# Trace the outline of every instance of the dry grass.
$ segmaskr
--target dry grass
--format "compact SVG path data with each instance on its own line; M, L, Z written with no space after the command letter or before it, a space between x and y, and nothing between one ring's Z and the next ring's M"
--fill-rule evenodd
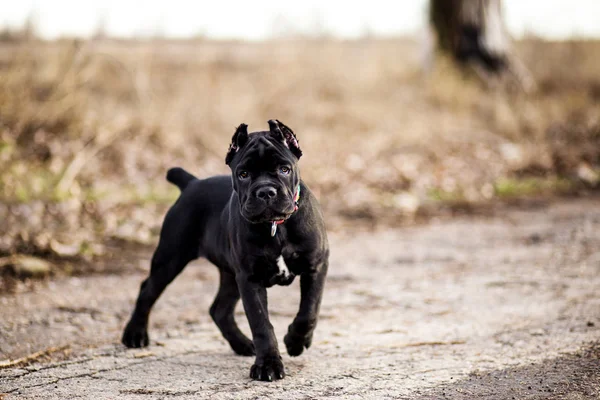
M361 220L370 224L410 221L421 210L449 203L475 203L497 198L569 192L596 185L600 158L600 71L600 42L547 43L532 39L517 45L523 60L538 80L539 90L530 96L502 88L484 88L441 59L428 74L421 69L419 44L407 39L340 42L299 40L251 44L231 42L190 41L119 42L115 41L3 43L0 47L0 218L7 222L0 237L0 253L23 252L60 253L66 244L67 251L94 254L102 251L96 244L111 236L150 242L155 235L165 208L178 192L164 181L165 170L178 164L201 177L228 172L223 159L234 127L244 121L254 130L265 129L267 119L278 118L296 130L305 155L301 162L304 178L319 195L332 228Z

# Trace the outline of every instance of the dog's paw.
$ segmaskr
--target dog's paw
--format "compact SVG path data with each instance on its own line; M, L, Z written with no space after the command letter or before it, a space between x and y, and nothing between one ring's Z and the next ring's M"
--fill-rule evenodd
M312 343L312 333L308 335L300 335L290 330L284 337L284 342L287 349L288 354L293 357L303 354L304 348L308 349Z
M295 274L291 273L290 273L286 275L283 275L278 283L278 285L283 286L288 286L292 284L295 279Z
M282 286L288 286L292 284L295 279L295 275L290 273L284 274L286 273L277 273L265 279L260 283L267 288L277 285Z
M146 327L142 325L142 327L129 323L126 327L123 333L121 341L126 347L131 348L139 348L148 346L149 342L149 339Z
M231 341L230 344L231 347L236 354L243 356L251 356L255 355L255 350L253 342L249 338L244 338L244 340L235 341Z
M279 355L274 356L268 356L261 359L263 360L256 360L250 371L250 377L255 380L267 381L271 381L285 378L285 372L283 364Z

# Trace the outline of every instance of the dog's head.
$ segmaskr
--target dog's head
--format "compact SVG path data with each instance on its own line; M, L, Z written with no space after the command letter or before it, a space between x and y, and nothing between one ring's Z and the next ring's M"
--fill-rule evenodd
M286 219L295 211L295 198L300 179L299 171L297 163L302 154L296 137L292 130L277 120L269 120L269 131L248 133L246 124L241 124L234 133L226 158L226 163L231 168L233 185L234 190L237 194L240 205L240 212L245 219L253 223L258 223Z

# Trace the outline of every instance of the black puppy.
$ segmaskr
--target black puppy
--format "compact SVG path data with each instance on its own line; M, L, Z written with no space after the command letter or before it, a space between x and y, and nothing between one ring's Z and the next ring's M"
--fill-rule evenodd
M218 176L200 180L180 168L168 170L167 179L179 187L182 193L165 217L158 246L152 258L150 275L142 284L133 314L123 333L122 342L128 347L146 347L149 341L147 331L149 314L153 305L165 288L191 260L204 256L220 269L220 286L209 313L225 338L237 354L249 356L256 354L256 360L250 371L250 378L267 381L284 378L285 373L273 328L268 317L266 288L276 285L290 285L296 276L300 275L301 297L299 310L284 339L289 355L297 356L310 346L317 319L328 266L329 249L324 223L317 200L300 178L297 163L302 154L295 135L288 127L276 120L269 120L269 130L248 134L246 124L239 125L233 137L225 160L232 172L232 176ZM241 296L253 337L252 341L241 332L234 319L234 309Z

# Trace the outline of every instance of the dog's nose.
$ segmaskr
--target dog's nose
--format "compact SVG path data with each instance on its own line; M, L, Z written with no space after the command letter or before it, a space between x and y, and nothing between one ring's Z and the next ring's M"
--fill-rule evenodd
M268 201L272 199L277 195L277 191L274 187L270 186L265 186L257 190L256 195L259 198L265 201Z

